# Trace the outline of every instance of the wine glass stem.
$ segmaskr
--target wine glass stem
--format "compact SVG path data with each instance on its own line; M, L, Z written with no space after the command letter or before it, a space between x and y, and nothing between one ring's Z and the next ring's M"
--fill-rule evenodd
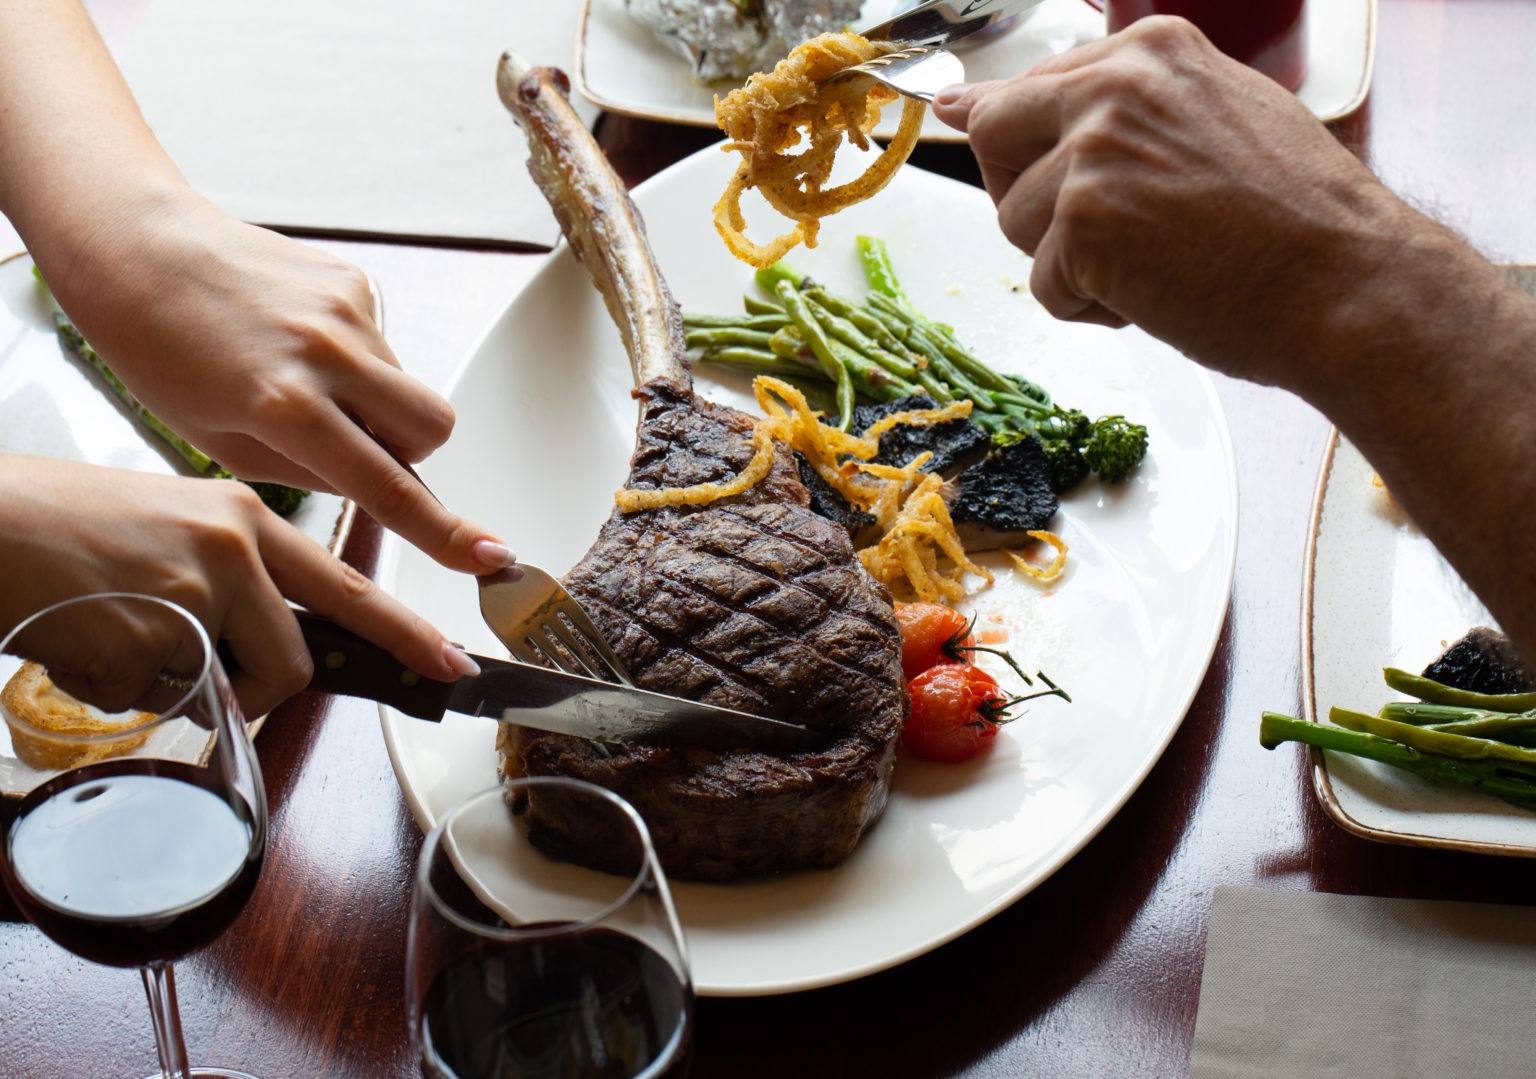
M180 1023L175 987L174 969L170 963L156 962L141 968L154 1028L160 1065L163 1079L187 1079L190 1071Z

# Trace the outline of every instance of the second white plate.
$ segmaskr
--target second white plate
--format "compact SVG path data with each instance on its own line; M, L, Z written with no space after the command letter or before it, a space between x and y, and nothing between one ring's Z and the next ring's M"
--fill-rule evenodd
M715 126L713 96L729 92L737 83L701 84L692 77L687 62L664 46L627 14L624 0L584 0L577 40L575 83L580 93L605 110L642 118L698 126ZM1369 90L1374 59L1376 0L1308 0L1309 73L1296 94L1323 121L1337 120L1360 106ZM1042 59L1104 36L1104 17L1081 0L1045 0L1007 33L961 54L970 82L1005 78L1023 71ZM928 115L924 120L923 139L940 142L964 142L965 136ZM886 138L893 132L896 110L890 108L891 120L876 132ZM882 13L891 0L879 0Z
M1312 721L1324 719L1333 705L1373 713L1385 702L1403 697L1385 685L1381 670L1389 665L1418 672L1473 625L1494 625L1486 608L1375 478L1373 469L1351 442L1333 434L1320 478L1309 555L1303 624L1304 698ZM1314 790L1325 811L1345 829L1363 837L1391 843L1536 858L1536 815L1477 791L1430 782L1384 764L1335 753L1312 751Z

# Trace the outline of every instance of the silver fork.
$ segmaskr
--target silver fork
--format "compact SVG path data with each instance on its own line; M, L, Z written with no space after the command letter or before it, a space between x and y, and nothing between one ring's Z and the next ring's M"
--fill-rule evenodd
M504 646L520 661L611 682L633 686L628 671L581 606L552 575L535 566L519 562L500 571L477 578L482 616Z
M830 81L837 82L862 76L867 77L903 95L930 103L940 89L965 80L964 66L957 56L945 49L927 45L917 45L899 49L841 70L832 76Z

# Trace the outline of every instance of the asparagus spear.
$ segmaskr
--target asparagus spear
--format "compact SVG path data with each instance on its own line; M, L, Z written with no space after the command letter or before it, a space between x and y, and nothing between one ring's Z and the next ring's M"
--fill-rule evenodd
M1388 667L1383 672L1387 685L1397 691L1411 695L1425 702L1504 712L1517 712L1536 709L1536 692L1504 694L1490 694L1478 693L1449 686L1422 675L1418 675L1398 668Z
M1260 742L1267 750L1291 741L1381 762L1433 781L1443 781L1476 788L1524 809L1536 811L1536 769L1509 762L1490 760L1471 760L1434 756L1389 739L1328 724L1307 722L1287 715L1266 711L1261 716Z

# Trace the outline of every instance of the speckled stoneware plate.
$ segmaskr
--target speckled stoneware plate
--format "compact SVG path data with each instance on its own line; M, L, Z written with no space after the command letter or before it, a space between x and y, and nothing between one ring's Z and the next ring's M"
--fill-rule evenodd
M574 82L581 94L605 110L647 119L699 126L715 126L713 96L729 92L738 83L701 84L692 77L687 61L661 43L627 14L624 0L584 0L578 35ZM1377 0L1310 0L1307 7L1309 71L1297 93L1302 102L1324 121L1337 120L1358 108L1368 92L1373 72ZM1007 31L962 53L968 81L982 81L1009 77L1048 57L1104 35L1104 16L1081 0L1046 0ZM910 4L898 0L866 0L863 25L872 25ZM937 142L964 142L965 136L928 115L924 120L923 139ZM891 108L876 135L885 138L893 133L898 110Z
M985 192L908 166L880 196L823 222L819 247L789 256L800 269L850 296L865 294L854 238L866 232L886 240L902 283L917 305L1003 369L1029 373L1061 399L1096 415L1120 411L1149 425L1151 454L1126 485L1085 484L1068 496L1054 526L1071 547L1065 580L1045 590L1010 570L1000 554L981 556L998 578L960 605L1034 670L1044 670L1073 693L1073 702L1035 701L982 758L957 766L901 758L889 807L849 859L834 869L730 885L674 882L699 992L720 997L781 993L850 980L920 955L988 919L1047 878L1110 820L1164 751L1201 683L1226 614L1236 542L1235 474L1227 426L1209 377L1175 351L1140 332L1058 322L1027 292L1030 260L1005 242ZM582 267L564 246L553 253L474 350L447 391L459 417L453 438L422 466L423 477L444 500L506 538L527 561L563 573L591 546L626 474L637 422L630 370L618 333ZM751 269L731 258L713 229L707 209L733 168L727 155L709 147L662 172L633 192L663 271L684 310L734 312L753 286ZM427 724L385 709L382 723L397 778L423 829L457 801L496 782L495 724L462 715ZM405 545L388 538L380 557L379 582L454 638L479 651L499 648L480 616L475 589ZM695 378L700 394L758 413L746 378L701 367ZM1006 686L1018 679L997 665Z
M177 454L139 424L96 373L63 348L54 328L52 299L36 280L29 255L20 252L0 261L0 453L51 457L171 475L188 471ZM339 554L348 536L356 513L351 502L329 494L317 493L306 499L290 520L314 540ZM0 796L18 794L0 779ZM0 669L0 684L11 675L11 669ZM9 737L0 723L0 740Z
M1335 706L1374 713L1383 703L1401 697L1385 685L1381 670L1389 665L1418 672L1473 625L1494 625L1485 607L1377 480L1373 468L1349 441L1334 432L1330 437L1315 500L1303 598L1302 641L1306 718L1315 722ZM1475 791L1434 784L1390 766L1328 751L1311 750L1313 787L1323 808L1337 823L1354 834L1384 842L1511 856L1536 857L1536 815ZM1523 268L1513 271L1529 287L1534 271Z

